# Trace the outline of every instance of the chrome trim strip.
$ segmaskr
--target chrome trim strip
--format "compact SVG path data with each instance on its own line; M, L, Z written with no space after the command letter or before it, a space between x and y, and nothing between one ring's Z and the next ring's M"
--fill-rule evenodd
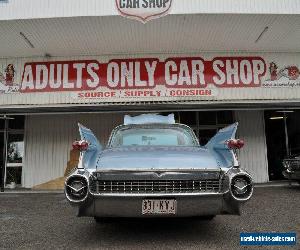
M126 198L135 197L161 197L159 198L168 197L176 197L187 196L185 197L192 196L222 196L228 192L229 192L228 190L227 192L221 193L212 192L200 193L168 193L164 194L150 193L141 193L131 194L121 193L123 194L117 193L112 193L98 194L90 192L90 194L96 197L122 197Z
M186 169L177 169L161 168L139 169L123 169L125 170L119 169L108 169L100 168L100 166L98 171L98 169L92 173L95 173L93 174L102 173L116 173L139 172L168 172L172 173L181 172L179 173L185 172L190 174L194 172L212 172L221 173L223 169L219 168L204 168L198 169L194 168ZM229 167L228 170L230 169Z
M182 171L160 170L152 170L151 171L145 170L141 170L137 171L133 170L129 171L125 170L112 170L96 171L91 173L94 179L100 180L123 181L129 181L140 180L151 181L168 179L171 180L179 180L177 179L184 180L208 180L206 179L214 180L218 180L223 177L223 172L219 170L207 170L195 171Z

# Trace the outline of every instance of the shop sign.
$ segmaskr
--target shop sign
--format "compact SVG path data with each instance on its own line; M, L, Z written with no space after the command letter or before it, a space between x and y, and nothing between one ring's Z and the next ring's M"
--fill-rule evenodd
M219 89L223 88L230 89L268 87L300 87L300 75L299 66L295 65L284 66L280 68L272 61L268 63L261 57L252 56L250 57L216 57L211 60L206 60L201 57L176 57L168 58L162 61L157 58L145 58L113 59L107 62L102 62L95 60L56 61L36 62L27 62L19 69L12 63L5 66L2 72L0 68L0 94L13 93L39 93L70 92L73 98L86 99L94 98L99 99L142 98L155 98L160 100L166 97L209 97L218 95Z
M172 0L115 0L117 10L118 10L119 14L125 17L138 20L144 23L152 19L158 18L167 15L170 11L172 3Z
M276 62L271 62L269 65L269 78L268 80L264 82L263 86L266 87L300 87L300 67L293 65L284 66L279 68Z

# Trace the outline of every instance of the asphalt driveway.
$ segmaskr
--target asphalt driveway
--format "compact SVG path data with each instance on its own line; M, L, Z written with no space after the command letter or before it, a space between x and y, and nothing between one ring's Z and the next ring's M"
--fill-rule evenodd
M16 194L8 193L0 194L0 249L131 249L240 249L239 240L239 232L297 232L298 241L296 246L289 249L300 249L299 239L300 233L300 186L293 187L278 187L256 188L253 197L244 208L242 216L218 216L211 222L190 219L168 220L124 220L103 224L96 224L92 218L76 218L72 209L66 201L63 194L52 193L48 194ZM286 249L286 247L274 247L274 249Z

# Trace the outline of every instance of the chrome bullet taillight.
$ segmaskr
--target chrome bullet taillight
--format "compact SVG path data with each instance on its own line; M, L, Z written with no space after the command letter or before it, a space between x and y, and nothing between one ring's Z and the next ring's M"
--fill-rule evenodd
M66 181L65 190L67 198L71 201L76 202L84 201L87 197L88 191L88 184L87 179L83 176L77 175L73 175L75 176L70 176Z
M234 198L238 200L248 200L252 196L253 188L252 181L250 177L247 175L241 174L234 176L231 180L231 184L230 186L231 192Z

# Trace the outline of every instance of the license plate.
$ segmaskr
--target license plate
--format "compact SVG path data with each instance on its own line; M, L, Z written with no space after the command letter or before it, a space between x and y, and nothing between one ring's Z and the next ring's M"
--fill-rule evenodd
M142 202L142 214L176 214L176 200L174 199L144 199Z

